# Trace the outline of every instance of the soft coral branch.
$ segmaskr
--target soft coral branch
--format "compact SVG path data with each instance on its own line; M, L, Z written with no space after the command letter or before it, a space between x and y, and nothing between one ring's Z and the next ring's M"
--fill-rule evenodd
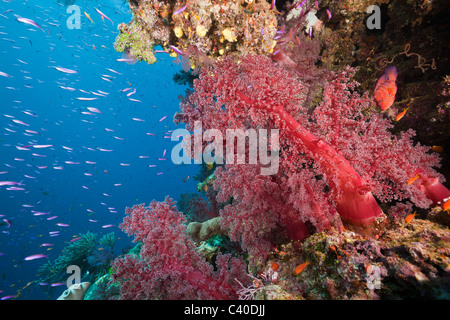
M128 235L134 235L134 241L141 241L142 245L139 257L129 254L114 261L112 277L113 281L120 281L121 285L120 299L230 299L237 298L235 278L245 279L245 264L240 260L229 255L218 255L216 262L219 270L215 272L212 267L196 249L191 239L186 235L185 216L178 211L173 200L167 197L164 202L153 201L148 208L142 204L126 210L128 215L120 226Z
M380 222L385 216L379 206L371 192L367 188L363 180L346 159L339 154L331 145L316 137L297 122L282 106L266 100L264 105L260 104L246 96L241 91L236 91L237 95L248 104L255 107L266 108L271 112L279 116L285 123L293 138L299 141L312 158L318 161L329 179L327 181L334 193L337 206L337 210L343 220L352 225L365 228ZM339 189L339 196L337 193Z

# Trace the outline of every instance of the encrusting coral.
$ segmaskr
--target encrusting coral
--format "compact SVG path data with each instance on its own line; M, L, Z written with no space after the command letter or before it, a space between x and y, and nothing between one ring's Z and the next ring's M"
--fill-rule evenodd
M275 43L273 39L276 34L277 24L276 13L268 2L259 0L216 1L208 0L197 1L189 0L182 5L175 1L161 1L157 0L149 1L137 0L139 1L130 1L130 7L133 13L133 20L127 25L123 22L119 27L119 34L116 40L115 47L117 51L121 52L125 51L137 59L146 61L150 64L155 63L154 46L161 45L168 52L177 55L180 51L183 55L186 49L193 46L200 52L211 58L215 58L230 53L239 55L244 54L266 54L272 52ZM202 63L194 55L190 65Z

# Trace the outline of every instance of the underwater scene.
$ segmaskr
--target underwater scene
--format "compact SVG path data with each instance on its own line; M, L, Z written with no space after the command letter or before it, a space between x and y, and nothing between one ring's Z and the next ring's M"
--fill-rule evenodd
M444 1L416 0L62 0L0 0L0 300L448 300L450 296L450 54L449 5ZM228 313L264 315L265 309L256 307ZM183 312L191 315L211 312L191 306Z

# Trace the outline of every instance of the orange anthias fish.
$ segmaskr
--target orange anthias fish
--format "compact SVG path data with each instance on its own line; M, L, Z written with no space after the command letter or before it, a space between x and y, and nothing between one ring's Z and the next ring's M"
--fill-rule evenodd
M330 249L336 254L337 258L338 259L342 258L341 257L338 253L336 248L333 244L333 246L330 246Z
M294 272L295 275L297 275L303 271L307 266L309 263L310 265L310 262L306 262L297 266Z
M384 74L381 76L377 82L374 93L375 99L378 105L382 111L387 109L393 104L397 90L397 86L395 82L398 74L397 67L393 66L386 69Z
M277 271L279 267L279 264L275 262L273 264L272 262L271 268L273 271Z
M94 22L88 13L84 12L85 15L93 24Z
M408 224L413 220L416 214L416 212L415 212L412 214L408 215L405 219L405 223Z
M409 185L413 183L416 179L420 177L420 176L419 174L415 174L417 175L411 178L407 181L407 185Z
M401 120L406 113L409 108L409 107L405 109L396 116L395 121L397 121Z
M442 153L444 149L443 148L442 146L438 146L434 145L432 148L433 151L438 153Z
M445 201L443 205L442 206L443 210L445 211L450 210L450 199L446 201Z

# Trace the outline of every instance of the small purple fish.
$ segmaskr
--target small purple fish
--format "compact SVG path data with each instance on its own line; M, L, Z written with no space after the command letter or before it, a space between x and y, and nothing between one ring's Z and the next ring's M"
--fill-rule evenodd
M97 99L99 98L89 98L81 97L77 97L77 100L84 101L92 101Z
M12 121L18 124L25 125L25 126L29 126L29 124L23 122L23 121L16 119L12 119Z
M103 114L102 113L98 108L91 107L88 107L87 109L92 112Z
M50 213L44 212L36 212L32 215L37 216L46 215Z
M182 12L187 8L187 3L185 6L173 12L173 16L174 15L178 14Z
M134 60L130 58L125 59L127 58L119 58L121 59L116 59L116 61L121 62L133 62Z
M103 18L105 18L110 21L111 21L111 22L114 26L114 22L103 13L99 10L96 8L95 7L96 12Z
M45 255L41 254L37 254L29 256L28 256L25 258L24 259L25 261L29 261L42 258L49 258Z
M55 69L61 72L69 74L74 74L79 73L75 70L70 69L66 68L60 67L55 67L53 66Z
M6 186L4 185L8 186L15 185L20 185L20 183L12 181L0 181L0 186Z
M8 229L11 225L11 221L8 219L3 219L4 222L7 223L8 227Z
M299 4L296 8L297 9L299 9L301 6L302 8L305 3L307 1L305 0Z
M122 74L112 69L108 68L106 69L114 73L121 75Z
M33 148L46 148L51 147L54 145L32 145Z
M8 74L0 71L0 75L5 77L9 78L12 76Z
M36 22L30 19L21 17L17 15L15 15L18 21L26 24L32 25L38 28L44 32L45 34L45 30L40 27Z
M58 223L55 225L63 227L67 227L70 225L62 223Z
M127 98L128 97L136 93L136 89L133 90L133 91L127 94Z
M24 188L16 187L13 186L13 187L6 188L6 190L11 191L21 191L25 190Z
M61 282L57 282L59 283L53 283L49 286L53 287L65 285L65 283Z
M177 53L181 55L184 55L184 53L182 52L176 47L172 45L170 45L170 48Z

